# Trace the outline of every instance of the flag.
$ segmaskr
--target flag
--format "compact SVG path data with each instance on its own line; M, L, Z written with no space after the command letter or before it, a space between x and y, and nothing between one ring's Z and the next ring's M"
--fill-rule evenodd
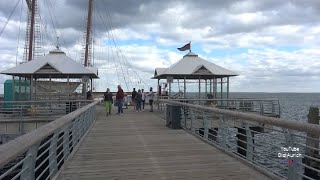
M192 43L190 41L189 43L180 48L176 48L181 51L190 50L191 46L190 44Z

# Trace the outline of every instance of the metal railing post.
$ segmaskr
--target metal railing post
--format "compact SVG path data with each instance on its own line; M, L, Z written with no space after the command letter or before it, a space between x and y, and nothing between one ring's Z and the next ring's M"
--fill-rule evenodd
M246 140L247 144L246 149L246 159L250 161L253 161L254 149L253 134L250 129L249 125L245 123L244 125L246 130Z
M194 120L195 122L195 117L194 112L191 108L190 110L191 120L190 124L191 128L191 132L194 133L195 133L195 127L193 125Z
M220 142L222 146L222 147L226 148L227 147L226 143L227 139L225 123L224 117L221 113L219 119L219 123L218 136L222 137L221 138L221 141Z
M208 139L208 131L209 133L208 126L208 119L204 111L203 110L202 116L203 114L203 118L204 132L204 138L207 139Z
M288 180L300 180L303 178L297 173L300 173L301 174L303 170L301 165L300 167L300 165L302 161L301 158L296 158L288 157L288 160L295 163L292 163L292 165L289 165L288 170ZM287 147L294 147L294 141L295 141L293 136L291 132L291 130L283 128L282 127L284 135L285 136L286 144ZM297 167L298 165L299 167Z
M67 159L70 153L70 141L69 136L70 128L72 127L68 126L64 131L63 144L63 148L64 160L68 160Z
M57 161L57 144L59 133L59 131L56 131L53 136L50 143L51 145L50 144L49 155L49 168L50 174L55 174L57 171L58 166Z
M22 179L35 180L35 169L36 159L38 151L39 144L35 144L37 145L32 146L28 151L26 155L28 157L24 162L22 168L23 169L27 168L29 170L27 170L22 173L20 178Z

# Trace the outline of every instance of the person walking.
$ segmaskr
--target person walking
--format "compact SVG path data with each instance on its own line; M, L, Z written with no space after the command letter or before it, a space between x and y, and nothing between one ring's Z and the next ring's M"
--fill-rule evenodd
M123 105L124 93L120 85L118 85L118 90L116 96L116 100L118 108L118 112L117 114L123 113Z
M92 93L90 89L89 91L87 91L86 95L86 99L89 100L93 100Z
M154 95L152 87L150 87L150 90L148 94L147 95L149 98L150 111L148 112L153 112L153 103Z
M137 94L136 97L136 101L137 105L136 103L137 110L136 108L137 112L141 112L141 108L142 98L141 90L139 89Z
M104 94L104 101L107 114L108 115L106 116L111 115L111 110L113 102L112 93L111 93L109 88L107 88L106 92Z
M144 91L144 89L142 89L142 111L144 111L145 104L146 94Z
M136 88L133 88L132 95L132 99L133 109L136 110L137 109L136 106L136 97L137 93L135 89Z

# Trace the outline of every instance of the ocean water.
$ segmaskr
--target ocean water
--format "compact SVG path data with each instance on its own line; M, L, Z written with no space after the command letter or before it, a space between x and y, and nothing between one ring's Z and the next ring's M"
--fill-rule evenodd
M280 113L281 118L288 120L292 120L296 121L307 122L307 117L309 110L310 106L313 106L320 107L320 93L243 93L233 92L235 93L230 93L230 98L252 98L256 99L271 98L276 98L279 100L281 111L281 115Z

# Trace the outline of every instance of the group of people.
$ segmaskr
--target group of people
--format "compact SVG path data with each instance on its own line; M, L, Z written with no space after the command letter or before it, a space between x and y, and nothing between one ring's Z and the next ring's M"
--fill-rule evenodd
M154 95L152 87L150 87L150 89L149 93L145 93L143 89L141 90L135 91L135 88L133 88L132 96L132 100L134 108L137 112L144 110L146 97L148 96L149 98L150 112L153 112L153 103ZM120 85L117 86L118 90L116 94L116 102L118 109L117 115L123 113L124 95L124 93ZM106 91L104 94L104 99L107 115L111 115L111 110L113 102L113 98L112 93L111 93L109 88L108 87ZM141 107L142 105L142 109Z
M150 92L145 94L144 89L138 90L138 93L133 87L132 97L132 101L134 109L135 110L138 112L144 111L146 97L148 96L149 97L150 111L151 112L153 112L153 98L154 94L152 88L151 86L150 88Z

